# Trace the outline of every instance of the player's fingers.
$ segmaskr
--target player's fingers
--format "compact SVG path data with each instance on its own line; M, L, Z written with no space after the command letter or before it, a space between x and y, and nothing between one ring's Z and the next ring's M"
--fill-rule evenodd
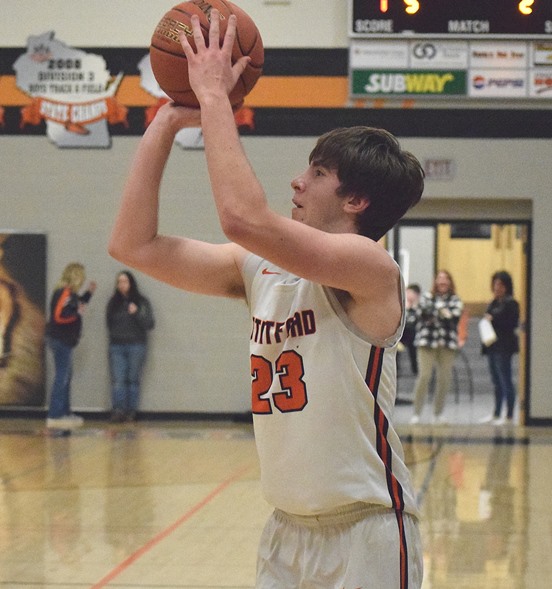
M194 52L189 42L187 33L183 31L181 31L178 35L181 46L188 60L192 55L193 57Z
M237 23L237 17L233 14L229 16L228 23L222 47L223 51L231 54L233 47L236 35Z
M242 75L251 59L251 56L242 56L233 64L232 68L234 77L237 81L241 75Z
M209 39L209 47L219 47L220 21L220 13L217 9L213 9L210 14Z
M204 37L201 28L199 16L194 14L191 18L192 29L193 33L192 34L196 47L198 51L206 46Z

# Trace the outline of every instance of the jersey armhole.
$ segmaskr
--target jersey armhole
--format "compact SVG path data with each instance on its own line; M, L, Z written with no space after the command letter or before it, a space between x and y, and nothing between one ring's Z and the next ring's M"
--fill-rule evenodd
M382 348L392 348L398 343L403 333L406 320L405 301L405 285L403 276L399 268L399 293L401 309L401 317L399 325L396 330L392 335L385 339L371 338L367 335L352 322L332 289L328 287L323 287L324 292L327 300L332 309L347 329L364 341L374 346Z

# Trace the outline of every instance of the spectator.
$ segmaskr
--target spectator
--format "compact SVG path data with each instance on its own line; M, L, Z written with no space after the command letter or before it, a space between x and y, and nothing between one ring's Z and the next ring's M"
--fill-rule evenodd
M421 293L421 287L417 284L411 284L406 288L405 301L405 305L406 315L404 331L400 341L408 355L412 374L418 375L417 349L414 344L416 332L417 318L417 309ZM397 355L398 360L402 354L402 352Z
M482 352L487 356L495 395L495 405L493 414L482 421L497 424L505 423L502 415L503 405L506 404L505 421L510 424L513 420L516 397L516 391L512 377L512 356L519 351L519 342L517 331L519 324L519 304L513 297L513 282L510 274L505 271L499 271L492 276L491 283L492 292L494 297L487 308L485 316L491 322L496 334L496 341L487 347L483 346Z
M70 391L73 368L73 351L80 339L82 328L82 315L96 288L96 282L90 282L86 291L81 296L79 292L86 279L84 266L79 263L70 263L65 268L52 296L50 306L50 316L46 329L47 343L53 354L55 367L55 373L51 393L47 421L47 427L52 428L69 429L81 426L83 422L83 418L72 413L70 409Z
M142 371L147 351L147 332L154 327L154 320L152 308L148 299L140 293L135 278L130 271L121 271L117 276L115 290L107 305L106 317L109 336L109 360L111 373L112 393L112 422L135 421L140 399L140 384Z
M433 407L433 419L435 423L440 424L447 423L443 413L447 393L449 389L454 361L458 347L458 324L463 311L463 303L456 294L455 284L449 272L441 269L436 276L431 291L424 294L420 299L417 312L418 319L415 343L418 350L418 362L419 372L414 391L414 413L411 419L412 424L419 423L424 406L434 366L436 367L436 388Z

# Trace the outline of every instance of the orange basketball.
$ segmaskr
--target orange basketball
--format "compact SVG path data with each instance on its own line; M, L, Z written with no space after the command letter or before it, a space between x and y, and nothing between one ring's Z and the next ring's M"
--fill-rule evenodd
M226 30L229 16L235 14L237 18L237 26L236 37L232 52L232 64L243 56L251 56L250 61L230 95L231 105L236 106L241 104L245 96L251 91L261 74L264 61L264 49L260 33L251 17L236 5L226 0L192 0L176 5L163 16L154 31L150 47L150 56L151 66L156 79L163 91L177 104L197 108L199 104L189 82L187 60L180 43L178 36L183 30L186 34L191 46L196 49L192 34L191 16L195 14L199 16L202 30L207 43L211 11L217 8L220 12L220 38L222 42Z

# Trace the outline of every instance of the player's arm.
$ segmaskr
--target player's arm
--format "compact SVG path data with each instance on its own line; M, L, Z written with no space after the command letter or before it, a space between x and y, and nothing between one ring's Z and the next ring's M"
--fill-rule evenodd
M385 303L390 288L393 293L398 293L398 269L383 247L370 240L352 233L326 232L282 216L270 209L264 191L249 163L240 141L227 95L235 84L247 62L242 59L232 66L230 56L236 25L234 17L230 18L224 43L220 50L218 40L218 20L213 12L210 29L210 41L207 47L198 24L197 18L193 17L194 41L198 51L192 50L184 35L180 37L188 60L190 81L201 104L202 126L209 173L215 201L222 228L230 240L297 275L322 284L346 291L361 302L367 299ZM349 205L351 214L366 204L351 198ZM392 298L395 309L399 299L398 294Z
M142 138L133 160L109 243L109 252L114 258L155 278L185 290L207 294L234 297L244 297L244 288L240 270L246 251L234 244L212 244L190 239L158 234L158 210L161 179L177 132L185 126L199 126L199 111L168 105L161 108Z

